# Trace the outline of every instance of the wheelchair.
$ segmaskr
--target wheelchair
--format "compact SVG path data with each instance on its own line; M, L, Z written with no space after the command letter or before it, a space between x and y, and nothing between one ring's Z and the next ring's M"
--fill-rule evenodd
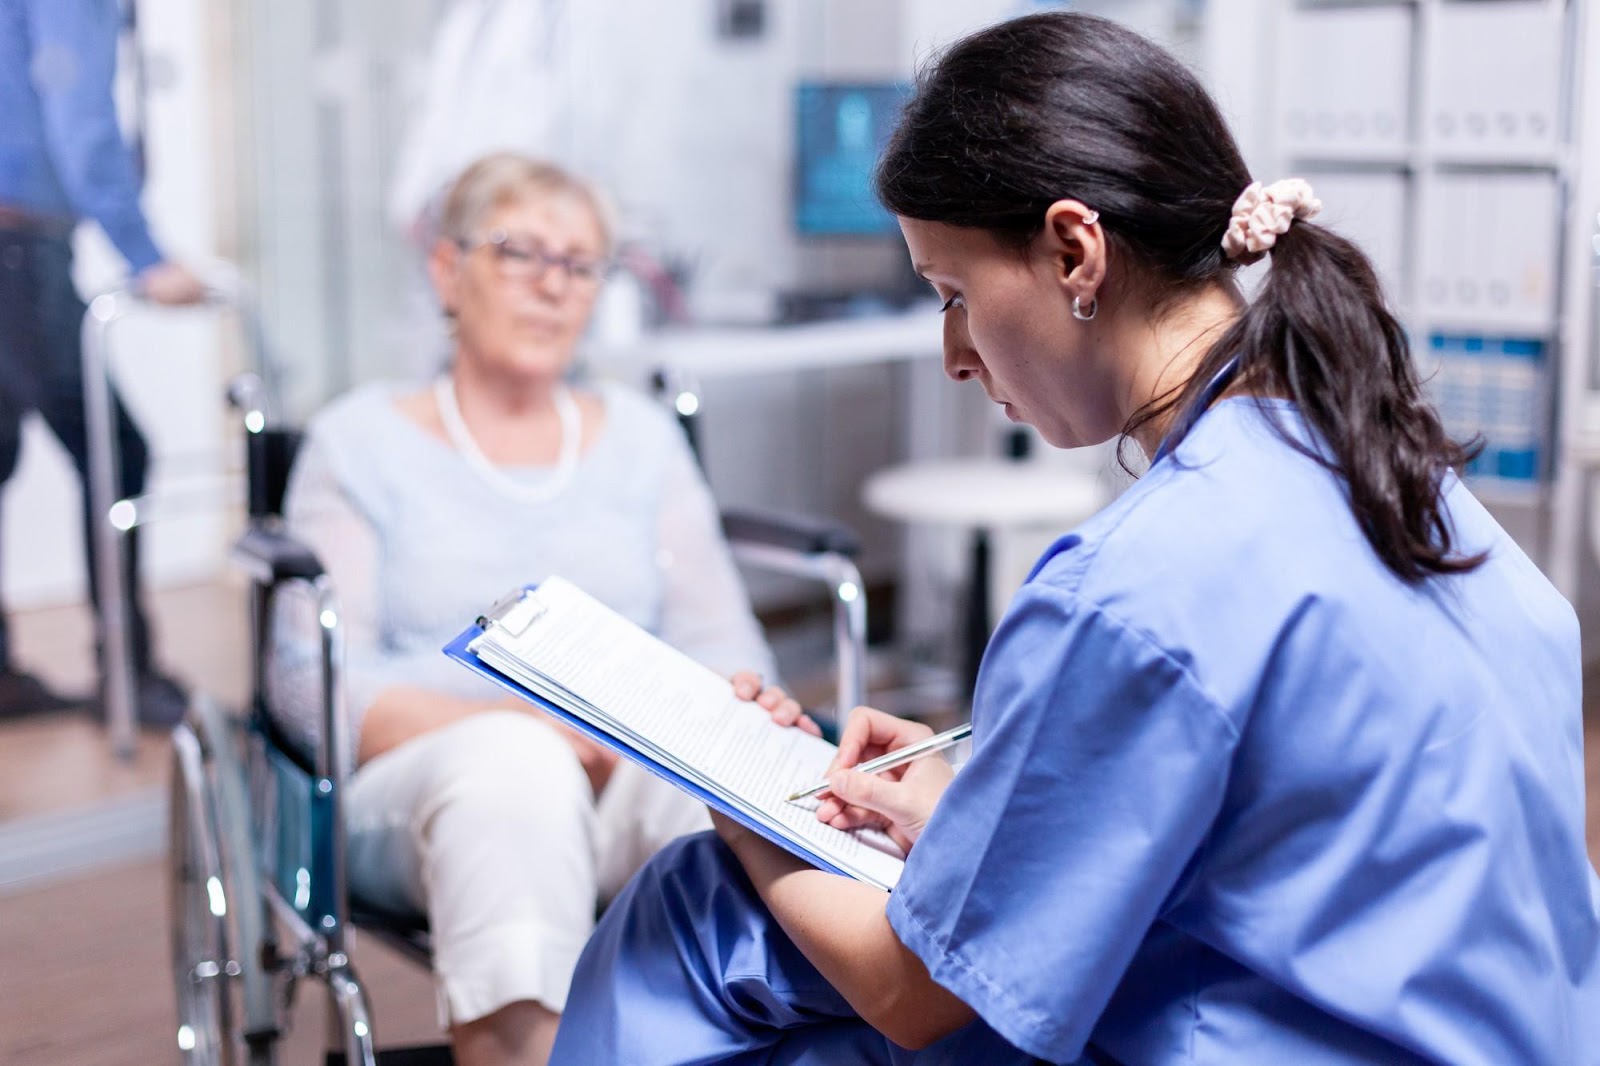
M283 497L299 439L297 431L275 424L262 379L244 374L229 385L229 399L245 426L247 523L231 554L250 580L250 704L240 715L199 694L173 735L169 851L172 966L178 1007L177 1043L186 1063L262 1066L275 1062L276 1046L302 979L321 982L333 1007L330 1060L372 1066L379 1062L449 1062L448 1049L404 1049L378 1056L368 995L349 958L350 930L361 929L426 968L431 956L427 926L367 909L348 892L342 806L350 747L341 683L342 640L337 594L314 554L285 530L281 516ZM765 514L724 512L723 525L736 557L747 564L822 581L832 601L838 669L835 708L841 711L860 703L866 613L853 533L835 524ZM316 752L306 756L280 732L269 712L266 680L274 603L291 586L307 591L315 602L319 635L322 733Z

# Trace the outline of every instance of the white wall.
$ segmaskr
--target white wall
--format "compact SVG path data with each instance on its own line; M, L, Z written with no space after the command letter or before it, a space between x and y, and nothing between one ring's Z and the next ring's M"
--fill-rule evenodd
M206 7L200 0L167 0L142 5L141 41L149 58L148 136L149 172L145 204L159 243L173 257L197 264L217 249L213 183L212 110L209 79ZM197 493L215 500L215 484L225 464L220 400L226 361L224 335L211 311L139 313L117 333L115 351L119 382L153 449L150 491L167 496ZM35 416L25 426L22 466L6 488L0 513L0 582L8 609L68 602L87 596L79 519L80 487L67 455ZM145 538L145 575L155 585L203 580L216 574L222 565L225 518L214 503L193 515L152 526ZM85 225L77 239L79 288L86 296L122 284L125 267L98 230Z

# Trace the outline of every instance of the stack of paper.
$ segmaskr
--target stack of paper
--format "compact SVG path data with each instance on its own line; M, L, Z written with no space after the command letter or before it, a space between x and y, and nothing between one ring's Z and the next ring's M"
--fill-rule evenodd
M816 820L813 805L790 804L784 798L818 781L835 756L835 745L795 728L776 725L759 705L736 698L730 682L628 621L563 579L553 578L500 604L445 652L612 747L808 861L887 890L895 884L903 868L903 852L884 834L873 830L839 831Z

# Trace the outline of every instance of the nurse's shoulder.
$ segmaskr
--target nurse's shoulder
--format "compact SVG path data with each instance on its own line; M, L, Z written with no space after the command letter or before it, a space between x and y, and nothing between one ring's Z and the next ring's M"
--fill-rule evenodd
M1055 544L1036 569L1035 579L1049 582L1168 639L1177 639L1198 624L1212 630L1220 617L1243 613L1260 621L1291 610L1308 594L1342 598L1352 593L1352 584L1386 583L1385 572L1351 514L1341 484L1324 467L1280 437L1271 420L1283 418L1292 434L1299 425L1291 410L1258 407L1253 400L1242 398L1221 402L1202 418L1184 441L1107 508Z

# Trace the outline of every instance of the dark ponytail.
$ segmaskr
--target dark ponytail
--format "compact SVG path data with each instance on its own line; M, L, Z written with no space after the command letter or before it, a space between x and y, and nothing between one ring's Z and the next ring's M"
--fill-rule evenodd
M1422 394L1404 329L1384 305L1380 285L1366 256L1353 243L1313 223L1298 220L1277 240L1262 288L1237 322L1214 343L1197 372L1173 404L1181 411L1233 353L1240 357L1240 376L1259 394L1289 397L1326 445L1326 452L1315 451L1277 426L1284 440L1344 478L1353 512L1373 548L1396 575L1409 582L1475 568L1485 557L1452 555L1452 533L1439 496L1445 470L1465 464L1475 452L1451 440Z
M1039 234L1049 205L1071 197L1098 211L1112 253L1143 289L1171 300L1215 283L1231 285L1238 263L1224 256L1221 243L1235 200L1251 179L1220 111L1192 74L1161 48L1111 21L1074 13L1043 13L1001 23L957 43L923 74L877 170L878 197L898 216L986 230L1020 247ZM1484 558L1457 556L1440 492L1446 472L1473 454L1450 439L1421 392L1403 328L1387 309L1371 265L1356 246L1312 222L1297 221L1276 241L1265 283L1241 317L1211 345L1188 384L1133 414L1124 434L1168 412L1186 410L1229 359L1239 357L1239 379L1253 394L1290 397L1324 448L1302 442L1274 419L1283 440L1343 478L1354 515L1382 562L1405 582L1472 569Z

